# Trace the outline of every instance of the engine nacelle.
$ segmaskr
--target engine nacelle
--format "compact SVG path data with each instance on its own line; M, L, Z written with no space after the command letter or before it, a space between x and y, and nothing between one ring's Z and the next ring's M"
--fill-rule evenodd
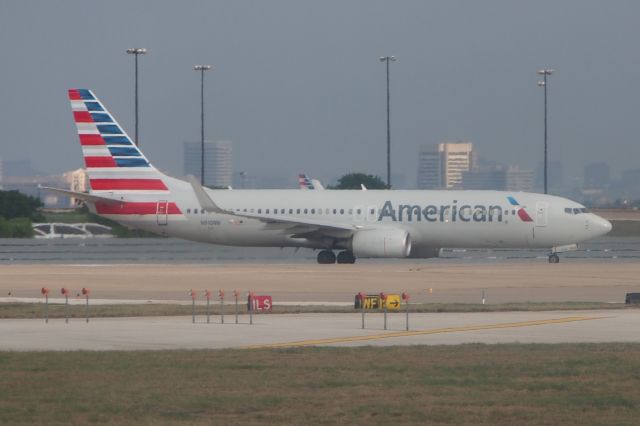
M360 230L354 234L351 243L352 251L356 257L387 258L403 258L408 256L411 252L411 240L409 232L399 229L377 229L375 230Z

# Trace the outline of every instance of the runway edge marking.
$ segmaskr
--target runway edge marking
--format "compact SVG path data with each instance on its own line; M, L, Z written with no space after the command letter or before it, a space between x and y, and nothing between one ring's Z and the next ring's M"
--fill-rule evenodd
M423 335L450 333L459 332L523 327L555 324L603 319L607 317L571 316L573 317L567 317L507 323L503 323L454 327L450 327L435 329L393 332L388 333L358 336L318 339L289 342L244 346L243 349L291 348L296 347L312 346L372 340Z

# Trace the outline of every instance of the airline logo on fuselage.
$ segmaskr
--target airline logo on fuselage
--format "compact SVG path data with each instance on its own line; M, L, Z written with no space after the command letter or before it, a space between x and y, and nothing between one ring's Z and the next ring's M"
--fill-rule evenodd
M378 217L378 221L390 220L394 222L410 222L417 221L438 222L502 222L504 211L503 207L499 205L465 204L459 204L455 199L451 204L437 205L431 204L426 206L405 204L399 204L396 209L391 201L387 200L380 211ZM518 206L518 217L523 221L528 222L532 221L530 217L523 208L518 204L514 205L514 201L513 197L508 197L508 201L514 206Z

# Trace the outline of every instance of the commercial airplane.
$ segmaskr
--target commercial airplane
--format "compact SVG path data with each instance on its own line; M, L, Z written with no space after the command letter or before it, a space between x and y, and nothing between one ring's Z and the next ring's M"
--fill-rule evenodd
M608 221L589 212L582 205L561 197L523 192L444 190L425 191L421 190L213 190L201 187L193 176L184 181L165 175L152 165L93 93L86 89L71 89L69 95L91 189L88 194L59 189L50 189L85 201L93 212L129 227L144 229L162 235L222 245L277 247L305 247L320 250L316 259L323 264L354 263L357 258L420 258L437 257L441 248L548 248L550 263L559 262L558 253L575 248L576 244L605 234L612 229Z
M324 186L321 184L319 180L309 178L306 174L299 174L298 177L299 188L305 190L325 190Z

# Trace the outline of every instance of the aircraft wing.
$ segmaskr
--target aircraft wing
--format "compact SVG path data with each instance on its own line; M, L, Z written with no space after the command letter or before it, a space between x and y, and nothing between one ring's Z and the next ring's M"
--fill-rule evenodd
M273 215L268 216L254 213L239 212L231 210L226 210L218 206L192 175L187 177L193 189L200 205L205 211L259 220L272 228L280 228L284 233L291 234L293 238L311 238L325 236L329 237L342 238L350 236L355 231L366 227L359 225L341 224L319 220L303 218L295 218Z

